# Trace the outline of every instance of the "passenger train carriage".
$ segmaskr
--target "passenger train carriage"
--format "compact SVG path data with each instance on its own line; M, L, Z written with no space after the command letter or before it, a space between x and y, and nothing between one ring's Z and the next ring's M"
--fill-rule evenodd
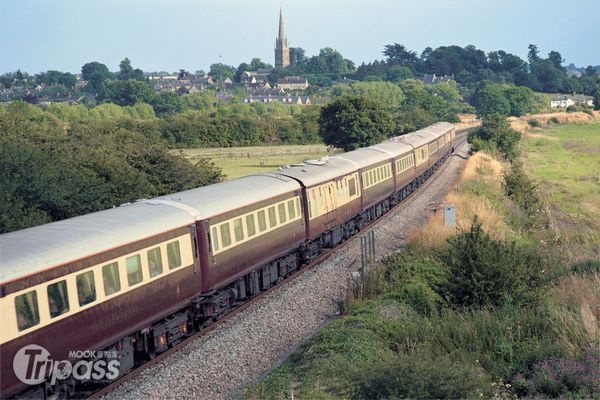
M71 352L81 350L104 350L94 361L104 360L107 353L119 361L118 374L125 373L218 318L240 302L270 287L319 255L323 248L332 247L356 233L368 222L377 218L420 186L453 150L455 131L450 123L438 123L422 130L369 147L327 158L284 167L271 173L251 175L231 181L138 202L91 214L6 234L0 235L0 311L2 318L0 333L1 396L68 397L91 381L76 380L71 376L53 383L49 379L37 385L28 385L19 378L12 367L15 356L24 346L35 344L44 347L54 360L74 360Z

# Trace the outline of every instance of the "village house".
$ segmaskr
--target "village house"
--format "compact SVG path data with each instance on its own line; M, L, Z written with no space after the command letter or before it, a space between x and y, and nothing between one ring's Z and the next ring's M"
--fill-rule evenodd
M307 78L302 78L298 76L288 76L277 80L277 87L286 90L304 90L308 88L309 84Z
M584 105L593 106L593 97L589 96L573 94L574 95L556 95L551 98L551 108L564 108L568 107L572 105Z
M268 103L278 102L286 104L305 105L310 105L312 104L308 96L302 96L280 95L257 95L255 96L249 96L243 99L243 103L253 103L257 102Z
M452 74L450 75L438 76L437 77L435 73L433 74L424 74L423 81L423 83L428 84L434 84L438 83L454 81L454 75Z

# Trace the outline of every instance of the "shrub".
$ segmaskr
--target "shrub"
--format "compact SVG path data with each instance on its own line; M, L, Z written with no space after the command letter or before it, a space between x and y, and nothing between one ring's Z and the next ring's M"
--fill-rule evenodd
M486 116L483 120L482 126L470 134L468 139L472 146L472 150L491 148L496 148L505 159L511 161L516 159L518 155L518 151L517 146L520 140L520 133L510 127L506 119L503 115L495 114ZM487 144L483 142L488 142Z
M539 121L536 119L529 119L528 122L529 125L534 128L537 127L541 126L540 125Z
M529 177L525 173L521 164L517 162L511 164L510 169L503 171L503 188L506 195L520 208L531 218L542 211L542 204L536 189L537 187Z
M417 352L408 354L399 354L379 360L366 368L362 365L354 370L349 380L354 383L354 389L351 397L363 399L413 398L472 398L485 395L489 396L490 383L485 373L477 363L466 359L460 360L447 355L436 357L427 352Z
M551 117L548 121L548 123L559 124L560 122L558 118L556 117Z
M422 315L431 315L437 312L437 306L440 302L441 298L430 286L420 281L412 281L403 286L399 294L399 299L413 308L418 313Z
M470 229L448 239L450 246L441 256L442 260L449 266L449 278L442 294L451 303L458 306L498 306L509 303L520 303L529 299L531 295L528 284L533 278L530 270L539 266L540 261L536 254L532 254L524 248L517 247L515 243L508 243L492 239L482 228L481 223L475 215Z

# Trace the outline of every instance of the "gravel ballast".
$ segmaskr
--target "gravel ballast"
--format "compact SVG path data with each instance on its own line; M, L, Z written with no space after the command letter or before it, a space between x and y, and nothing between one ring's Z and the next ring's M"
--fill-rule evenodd
M171 398L226 399L242 397L244 387L258 379L277 365L304 341L337 315L351 278L351 271L360 264L361 254L359 235L349 241L318 266L306 272L287 285L277 288L245 310L166 359L123 384L104 398L109 399L152 399ZM415 195L405 201L402 206L384 216L385 220L374 227L376 259L398 250L405 244L409 234L412 230L423 225L452 187L467 156L466 142Z

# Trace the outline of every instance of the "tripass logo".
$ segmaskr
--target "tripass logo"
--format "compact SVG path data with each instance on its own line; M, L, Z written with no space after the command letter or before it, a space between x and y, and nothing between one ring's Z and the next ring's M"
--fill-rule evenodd
M13 361L13 369L19 380L28 385L34 385L42 383L50 375L50 383L55 384L57 380L63 380L72 376L74 379L82 381L107 379L112 380L118 377L119 373L120 362L116 359L111 360L107 362L105 359L87 360L80 360L73 364L67 360L56 361L52 359L50 352L43 347L38 345L32 344L22 348L17 352ZM80 357L89 355L96 356L98 352L90 351L77 351L71 353ZM105 358L116 357L116 354L111 352L104 352Z

